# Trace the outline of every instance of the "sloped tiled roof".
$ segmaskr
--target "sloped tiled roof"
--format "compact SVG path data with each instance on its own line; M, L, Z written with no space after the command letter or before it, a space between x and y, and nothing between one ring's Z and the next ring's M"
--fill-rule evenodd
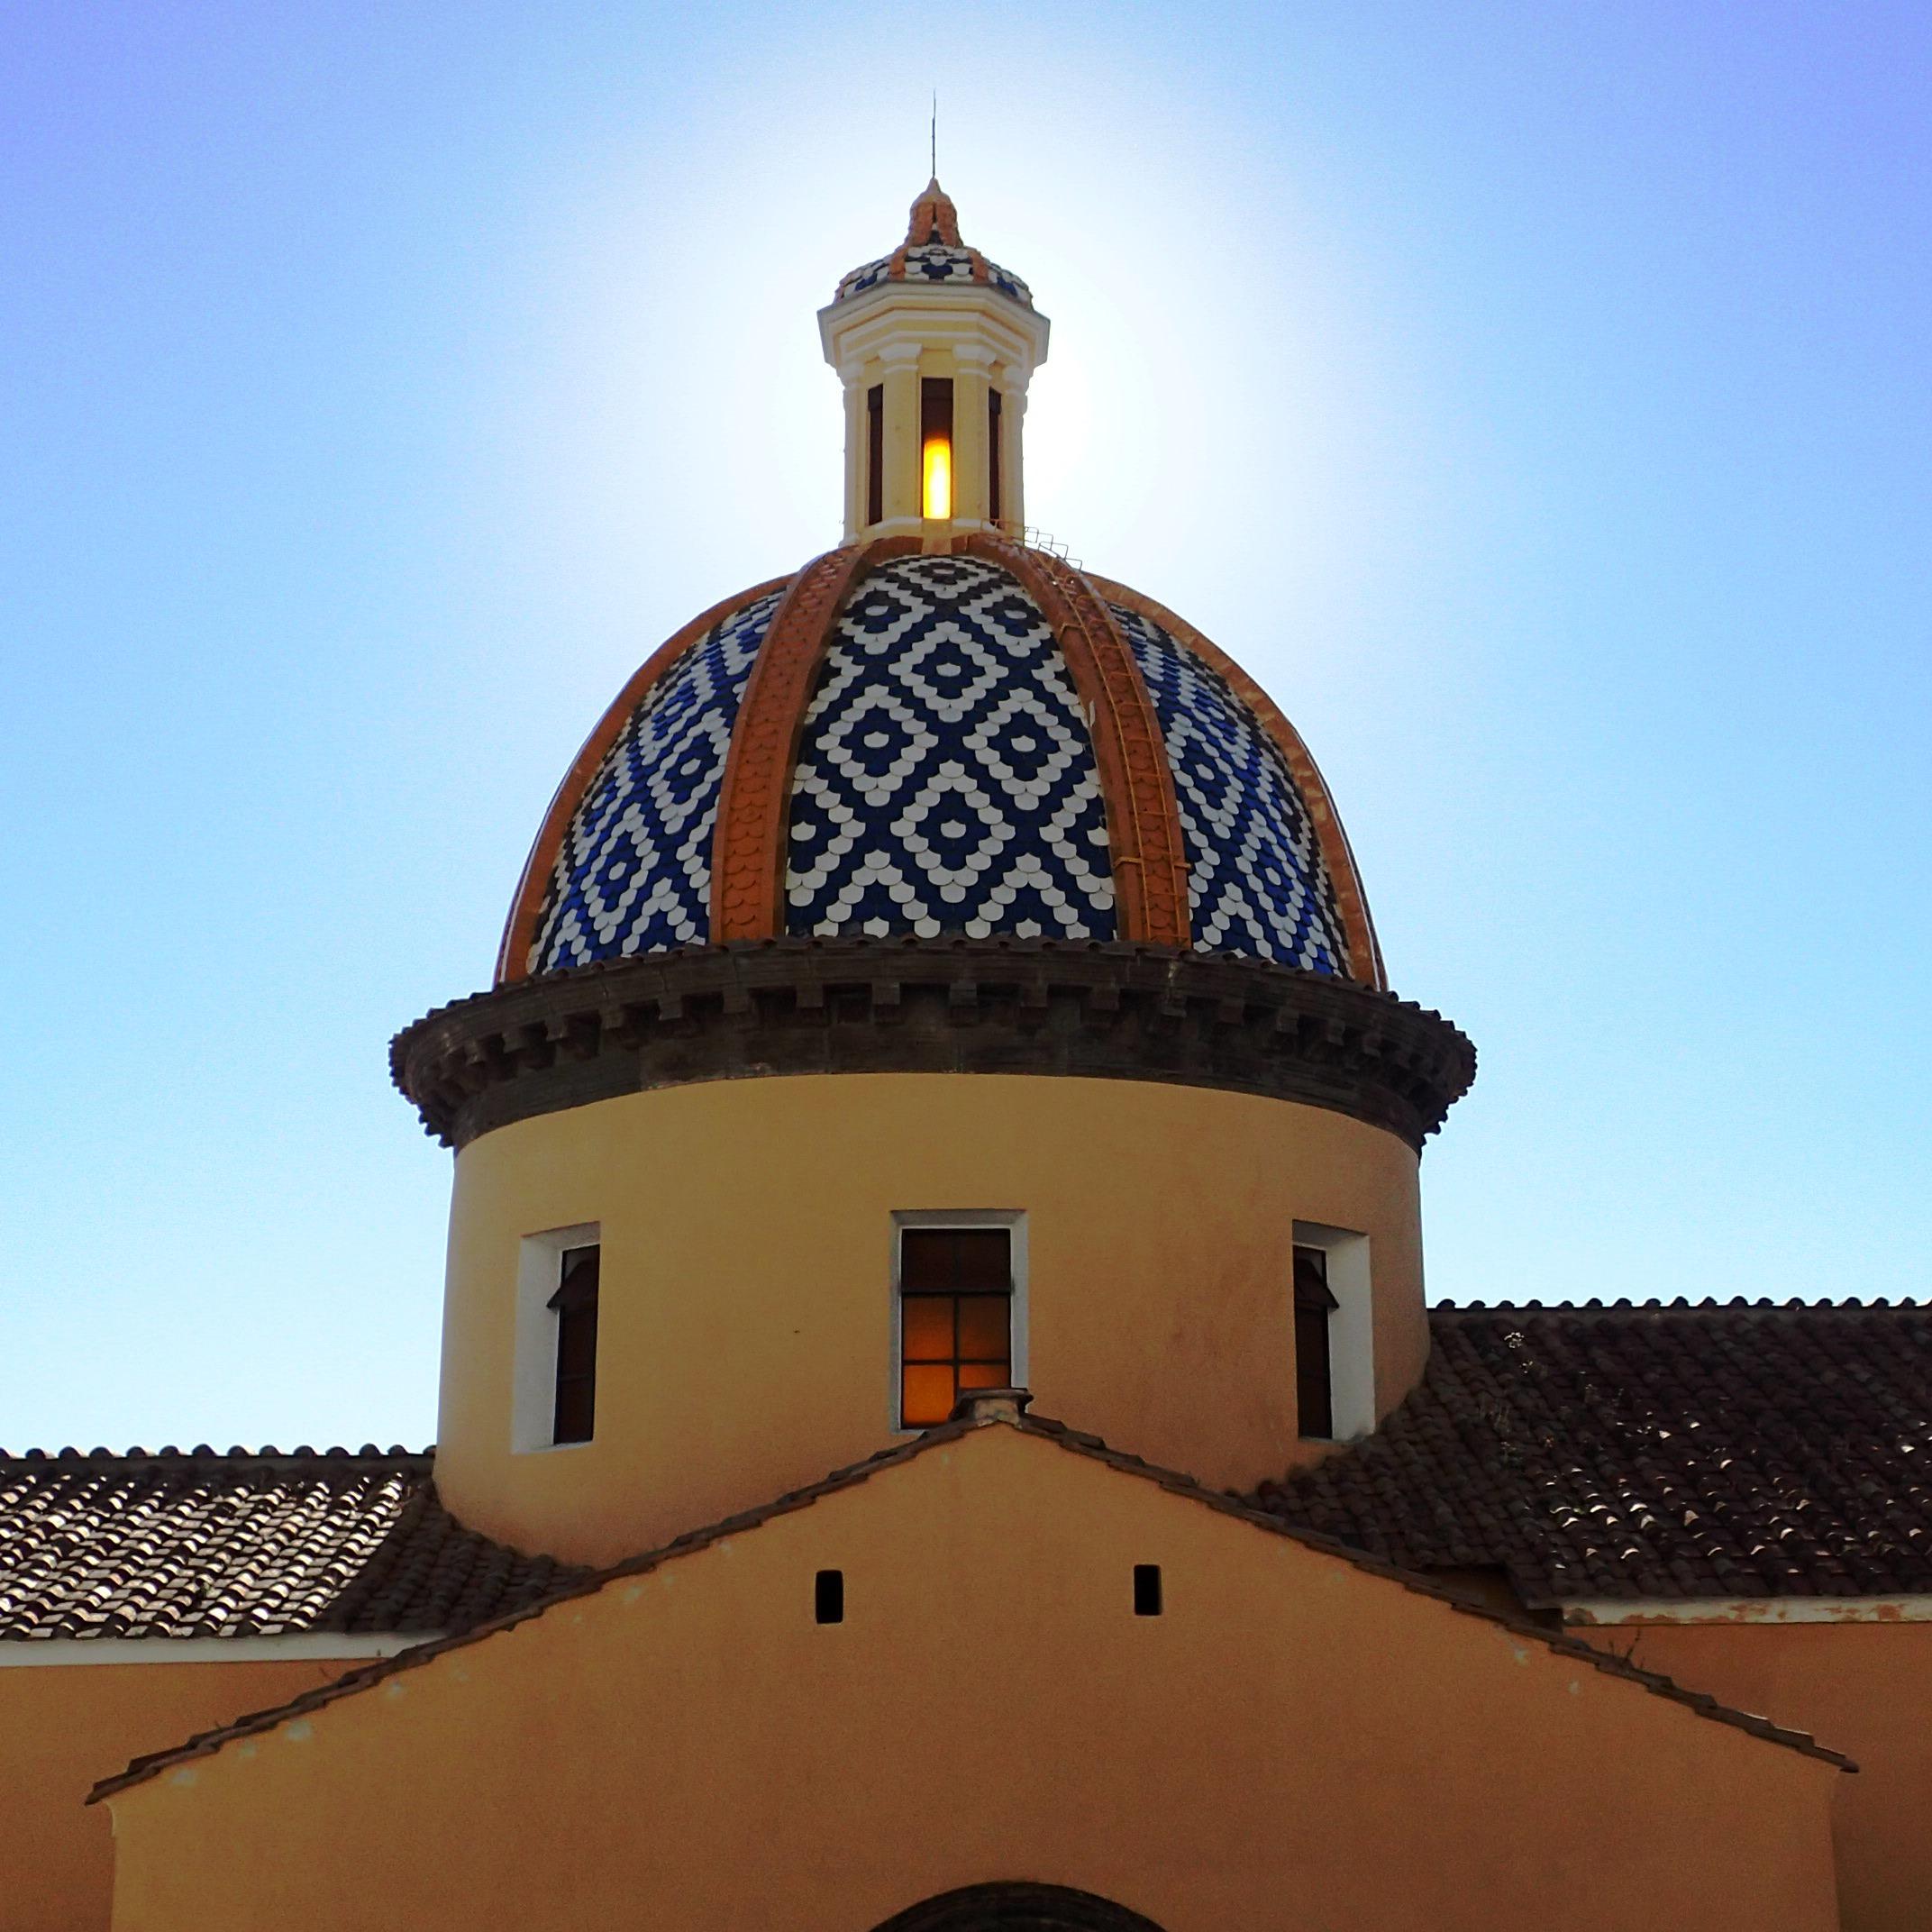
M1433 1352L1424 1383L1372 1438L1248 1499L1286 1524L1409 1571L1500 1570L1521 1601L1538 1608L1582 1599L1909 1596L1932 1593L1932 1306L1732 1305L1436 1308ZM458 1633L518 1613L581 1582L588 1572L508 1549L456 1523L436 1499L427 1454L358 1451L0 1454L0 1642L46 1638Z
M436 1499L427 1454L364 1450L230 1452L0 1454L0 1640L442 1633L462 1629L539 1599L580 1572L507 1549L459 1526Z
M1501 1614L1329 1537L1292 1526L1244 1500L1109 1446L1100 1437L1032 1414L956 1414L954 1419L761 1506L680 1536L670 1544L600 1569L560 1577L551 1590L469 1630L414 1645L274 1707L194 1736L176 1747L135 1758L124 1771L100 1780L88 1796L91 1804L150 1778L172 1764L213 1754L235 1739L271 1730L466 1645L479 1642L573 1599L592 1595L615 1581L651 1572L667 1563L753 1530L779 1516L802 1509L985 1426L1006 1426L1278 1536L1306 1545L1462 1614L1501 1626L1590 1668L1685 1706L1699 1715L1843 1769L1856 1771L1855 1763L1806 1734L1730 1707L1608 1650ZM1014 1391L981 1390L970 1403L1004 1404Z
M1253 1500L1290 1524L1320 1532L1412 1570L1501 1569L1524 1603L1546 1607L1574 1599L1891 1596L1932 1593L1932 1305L1733 1303L1437 1308L1432 1310L1433 1354L1423 1384L1371 1439L1279 1484L1266 1484Z

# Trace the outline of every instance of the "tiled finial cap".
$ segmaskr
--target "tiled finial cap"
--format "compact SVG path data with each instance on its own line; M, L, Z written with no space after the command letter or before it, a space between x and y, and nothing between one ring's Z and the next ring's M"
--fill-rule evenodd
M907 248L916 248L936 242L953 248L962 247L954 204L939 185L935 176L911 205L906 242Z
M1031 311L1032 296L1025 282L962 242L955 205L934 178L911 203L906 237L891 253L852 270L840 281L834 297L835 304L892 282L919 286L976 285L991 289ZM1045 359L1043 321L1030 356L1029 369ZM837 357L828 344L827 352L837 367Z
M951 1413L950 1420L962 1420L976 1424L1016 1423L1032 1402L1031 1391L1023 1388L1006 1387L971 1390L961 1392Z

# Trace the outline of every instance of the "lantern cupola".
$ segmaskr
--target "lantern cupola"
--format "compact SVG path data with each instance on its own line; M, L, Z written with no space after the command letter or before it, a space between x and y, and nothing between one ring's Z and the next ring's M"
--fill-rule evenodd
M1017 536L1024 528L1023 424L1028 382L1046 355L1049 328L1023 281L962 242L954 204L934 178L914 202L906 238L893 252L851 271L818 318L825 353L843 384L846 423L845 537L916 536L928 548L944 549L956 534L992 529Z

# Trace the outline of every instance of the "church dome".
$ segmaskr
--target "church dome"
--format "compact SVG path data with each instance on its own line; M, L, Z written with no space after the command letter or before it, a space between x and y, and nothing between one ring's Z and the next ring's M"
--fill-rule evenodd
M976 532L935 552L906 537L847 543L794 574L730 597L675 634L633 678L589 737L552 802L516 893L498 964L499 983L706 943L788 938L1139 942L1255 961L1381 987L1383 976L1368 912L1340 822L1302 742L1264 694L1207 639L1152 599L994 533Z

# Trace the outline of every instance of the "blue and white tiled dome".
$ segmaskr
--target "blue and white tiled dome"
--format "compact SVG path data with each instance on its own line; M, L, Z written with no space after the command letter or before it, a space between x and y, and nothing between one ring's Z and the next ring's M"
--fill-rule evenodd
M820 686L806 712L791 794L785 898L790 933L990 936L1114 937L1115 916L1106 816L1093 749L1065 663L1041 613L1004 570L980 560L947 556L900 558L868 579L837 620Z
M722 776L745 685L780 595L773 590L753 599L718 623L671 666L639 703L608 752L570 819L544 910L530 969L545 971L704 942L708 934L712 847Z
M815 682L804 697L784 802L780 929L792 934L1096 940L1121 937L1107 789L1076 683L1049 620L1017 574L985 556L901 554L876 564L852 586L826 632ZM747 688L781 601L782 587L745 597L688 643L624 715L608 719L602 751L573 797L560 796L553 854L541 847L504 964L508 978L709 943L720 801ZM1108 604L1157 719L1186 861L1189 934L1194 949L1345 977L1373 978L1336 894L1339 830L1320 821L1279 739L1223 671L1123 592Z
M1133 650L1161 723L1189 860L1189 922L1197 949L1262 958L1335 973L1348 956L1335 892L1308 810L1280 752L1221 676L1149 617L1117 603L1111 607Z

